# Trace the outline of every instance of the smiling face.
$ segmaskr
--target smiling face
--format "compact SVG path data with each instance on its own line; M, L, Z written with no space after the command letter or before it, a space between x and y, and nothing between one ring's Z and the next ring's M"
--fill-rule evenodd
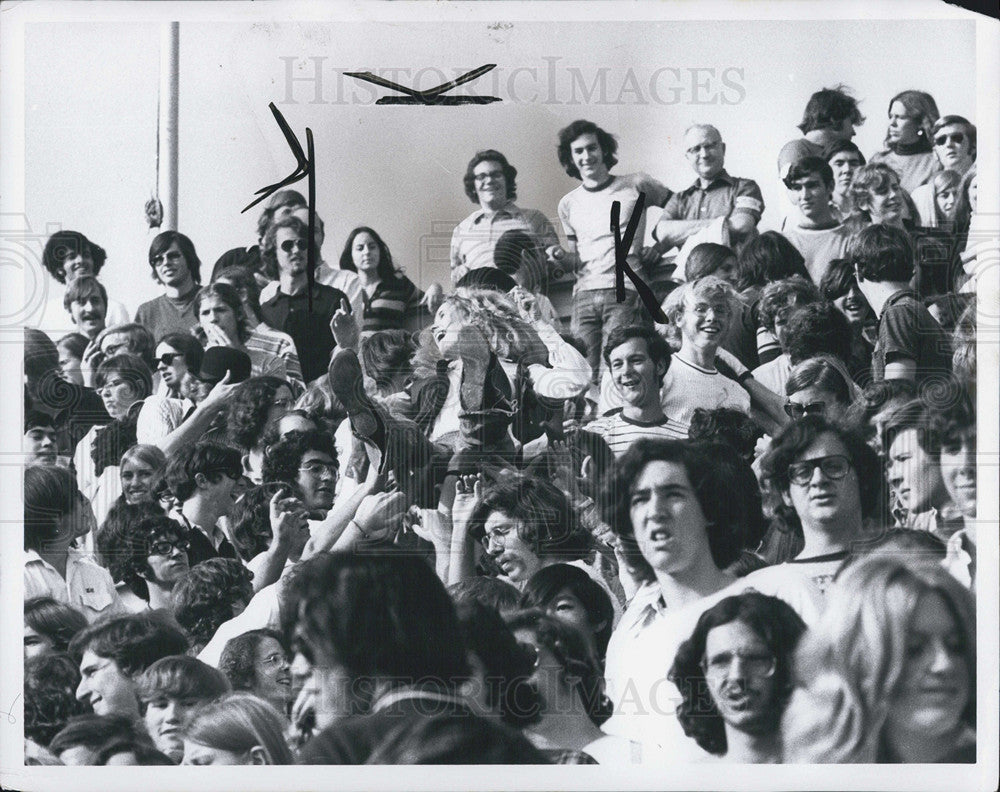
M107 311L107 304L99 292L95 290L88 295L70 303L69 310L72 320L81 333L85 334L92 340L104 329Z
M849 189L854 172L862 165L861 156L855 151L841 151L834 155L829 161L834 177L835 191L839 194L845 194Z
M327 453L316 450L309 450L304 453L300 462L296 483L302 493L303 503L308 512L325 515L333 505L337 478L337 470L336 463Z
M474 186L478 201L483 208L496 209L504 205L507 200L507 184L502 163L485 159L473 168Z
M856 282L852 282L847 291L844 295L833 300L834 306L843 313L851 325L862 325L872 314L870 306L861 291Z
M120 714L132 717L139 717L139 711L134 682L132 678L123 673L113 659L100 656L88 649L84 651L81 661L80 669L82 677L76 692L77 699L90 704L95 714L100 715Z
M861 208L869 212L873 223L894 224L902 221L904 210L904 205L900 183L897 177L890 175L882 186L870 188L867 198L861 202Z
M974 519L976 515L976 498L977 494L976 477L976 429L972 428L962 432L958 440L943 442L940 456L940 466L944 485L952 501L966 517Z
M724 165L725 146L716 130L695 127L688 131L684 139L684 145L687 158L693 169L700 177L706 180L714 179L723 169Z
M255 672L255 684L254 693L275 705L279 712L284 712L291 699L292 685L292 676L287 656L281 644L272 637L264 637L256 647L254 664Z
M676 321L682 336L682 345L708 351L719 348L732 316L732 310L727 299L723 296L703 296L689 293L684 299L684 311Z
M59 365L62 376L65 380L82 386L84 382L81 368L82 360L64 345L57 345L59 357Z
M649 355L647 341L642 338L630 338L624 343L614 348L609 355L610 369L615 386L625 403L634 407L643 407L660 401L660 387L665 370L663 363L656 364Z
M971 139L965 126L961 124L950 124L943 127L934 135L934 150L942 167L964 173L971 165L973 161L971 153Z
M237 318L232 308L218 296L207 296L201 300L198 318L202 327L213 325L223 330L229 338L234 340L238 338Z
M494 558L505 576L516 585L521 585L544 565L532 544L522 539L520 534L524 532L524 523L516 518L496 510L487 517L484 527L485 531L484 546L489 554Z
M135 457L131 457L122 464L120 471L123 494L127 503L132 504L152 501L152 496L150 489L151 482L156 472L152 466Z
M918 600L906 640L904 667L892 698L886 726L887 734L946 735L958 727L971 693L970 671L966 659L966 640L952 611L943 597L936 592L926 592Z
M83 251L72 251L62 259L62 269L65 280L67 286L80 277L94 274L94 264L90 249Z
M810 467L807 463L829 457L840 457L848 460L847 474L838 480L819 464L812 465L808 480L804 483L790 481L788 493L783 496L786 503L794 508L805 530L819 530L844 529L852 533L860 526L862 518L859 480L856 470L849 464L850 454L845 445L832 433L823 433L795 458L792 467L801 466L805 469Z
M166 250L156 256L153 261L156 278L163 285L177 288L181 288L193 282L189 265L177 242L173 242Z
M187 716L202 702L195 698L180 699L165 694L156 697L147 702L143 720L147 731L152 738L156 748L176 762L180 762L184 754L184 742L181 736L181 728Z
M643 557L658 572L674 575L684 572L699 565L710 551L707 529L708 523L683 464L658 460L647 463L635 481L630 499L630 517L637 545Z
M571 160L579 172L583 181L591 183L600 183L606 180L609 174L604 161L604 153L596 135L592 133L586 133L572 141L570 145Z
M888 450L888 479L901 504L912 513L919 513L940 505L946 496L939 461L920 448L917 429L906 429L896 434Z
M351 245L351 252L352 260L358 272L376 274L380 261L380 249L378 243L372 235L364 231L357 234L354 238Z
M887 133L887 138L892 143L906 145L916 143L919 138L920 120L918 115L908 110L902 102L897 101L892 103L889 112L889 123Z
M773 729L780 714L775 706L776 690L774 674L774 655L761 636L741 620L711 628L706 636L704 662L703 666L710 694L720 715L727 725L740 731L753 734Z
M460 353L459 332L463 325L467 323L462 313L452 304L445 302L437 310L432 328L432 332L435 342L444 358L451 360L458 359Z

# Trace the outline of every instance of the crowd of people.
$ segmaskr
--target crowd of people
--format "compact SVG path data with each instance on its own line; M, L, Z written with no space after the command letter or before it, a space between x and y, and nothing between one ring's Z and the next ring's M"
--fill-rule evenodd
M866 156L850 141L864 118L849 90L839 85L811 95L796 139L779 149L777 174L787 189L790 210L776 229L761 228L764 201L757 182L725 171L726 145L714 125L692 124L682 143L696 180L677 192L645 173L615 174L619 140L592 122L577 120L557 132L557 161L580 185L547 212L516 206L518 171L499 150L476 152L463 179L474 210L453 232L450 288L414 285L373 226L351 230L339 259L324 259L325 226L293 189L276 192L259 218L257 243L222 253L209 275L190 236L168 229L151 240L147 271L163 292L128 315L121 286L100 281L106 250L78 231L58 231L45 246L44 265L58 285L69 335L25 328L24 653L25 756L28 764L149 765L544 763L666 766L686 762L974 762L976 758L976 127L918 90L903 91L890 101L884 150ZM613 201L626 219L640 200L661 210L647 240L642 216L627 259L662 304L655 313L625 277L626 299L617 300ZM565 327L546 292L552 280L575 277L571 319Z

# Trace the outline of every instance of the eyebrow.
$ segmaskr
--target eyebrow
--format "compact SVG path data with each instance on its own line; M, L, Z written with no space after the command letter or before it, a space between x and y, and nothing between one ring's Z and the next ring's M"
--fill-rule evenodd
M690 488L680 484L669 484L665 485L658 485L651 487L641 487L632 490L632 495L641 494L647 494L655 490L661 491L668 495L673 494L683 494L691 492Z

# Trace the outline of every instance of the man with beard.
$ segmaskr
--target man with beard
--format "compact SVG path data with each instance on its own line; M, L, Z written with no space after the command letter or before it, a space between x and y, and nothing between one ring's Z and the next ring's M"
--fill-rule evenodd
M678 685L683 698L678 715L686 734L697 742L703 749L729 763L779 763L782 757L781 718L792 689L791 674L795 646L807 627L796 612L782 600L750 591L720 601L702 614L690 638L679 646L669 677Z
M602 436L617 457L621 457L635 439L642 437L684 439L688 436L686 427L665 415L661 403L660 388L671 358L670 349L666 342L655 330L640 326L617 326L609 335L603 354L614 384L622 399L623 407L589 424L586 429Z

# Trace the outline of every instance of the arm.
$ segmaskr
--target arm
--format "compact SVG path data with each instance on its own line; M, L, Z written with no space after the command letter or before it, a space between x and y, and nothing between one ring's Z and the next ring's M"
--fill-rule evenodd
M296 531L309 530L305 511L299 499L283 497L288 493L284 490L279 490L272 498L269 505L269 519L272 531L272 539L259 568L253 579L253 589L255 593L278 580L288 559L289 549Z
M588 362L576 349L561 338L555 328L543 321L537 320L531 324L548 351L548 366L535 363L529 365L528 369L535 392L542 396L562 399L571 398L587 390L591 380L591 371Z
M475 557L471 539L468 534L469 523L473 510L482 496L482 483L479 475L471 475L454 481L454 499L451 509L452 531L449 566L449 585L475 576Z
M304 548L301 558L305 560L316 554L337 548L339 542L356 516L363 501L384 486L384 479L378 475L376 464L369 464L368 474L365 480L346 498L337 502L316 529Z
M230 375L228 371L225 378L215 385L205 399L197 405L194 412L179 426L168 435L155 443L164 453L168 457L184 445L196 442L210 427L215 417L225 410L231 395L238 385L230 385Z
M748 369L733 355L726 350L718 349L716 356L716 362L731 371L737 381L751 397L751 416L769 434L773 434L788 422L788 418L784 411L784 400L753 378Z
M663 216L654 228L653 235L662 254L675 247L681 247L687 239L695 233L708 226L712 221L711 219L699 220L683 220L671 219Z
M892 362L886 364L884 375L884 379L888 380L895 379L903 379L915 381L916 377L916 361L911 358L899 356L895 358Z

